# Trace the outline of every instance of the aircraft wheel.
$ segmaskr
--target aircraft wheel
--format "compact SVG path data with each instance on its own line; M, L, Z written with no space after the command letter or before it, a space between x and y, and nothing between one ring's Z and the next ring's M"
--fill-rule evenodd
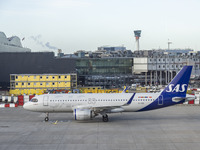
M46 121L44 122L47 122L49 121L49 113L47 111L46 116L44 120Z
M49 120L49 118L47 117L45 117L45 122L48 122Z
M108 122L108 115L106 114L107 115L103 115L102 118L103 122Z

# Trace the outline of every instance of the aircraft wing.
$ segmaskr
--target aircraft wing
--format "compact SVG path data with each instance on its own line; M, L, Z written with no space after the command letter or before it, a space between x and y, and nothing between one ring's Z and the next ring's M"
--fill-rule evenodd
M125 105L114 106L104 105L92 105L94 106L90 105L77 105L76 107L75 105L73 109L88 109L92 110L96 113L98 114L99 113L111 113L118 112L122 112L125 110L121 107Z

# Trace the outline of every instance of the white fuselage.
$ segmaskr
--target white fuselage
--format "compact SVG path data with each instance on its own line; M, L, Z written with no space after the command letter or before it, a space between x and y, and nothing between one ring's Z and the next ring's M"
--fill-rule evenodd
M136 93L134 96L130 105L124 106L123 105L127 103L133 95L133 93L111 93L113 94L107 93L100 93L96 94L90 93L92 94L47 94L34 97L37 98L39 102L27 102L25 106L23 107L25 107L32 111L45 112L73 112L73 109L79 107L84 108L84 107L88 108L93 107L113 107L122 106L120 107L124 109L124 111L131 112L137 111L147 106L152 103L157 99L160 94L161 93Z

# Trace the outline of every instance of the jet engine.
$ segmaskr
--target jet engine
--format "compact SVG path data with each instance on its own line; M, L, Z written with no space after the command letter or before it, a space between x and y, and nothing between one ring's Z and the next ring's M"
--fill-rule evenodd
M74 109L73 114L75 120L88 120L95 117L96 116L94 112L95 111L93 111L89 109L84 109L76 108L78 109Z

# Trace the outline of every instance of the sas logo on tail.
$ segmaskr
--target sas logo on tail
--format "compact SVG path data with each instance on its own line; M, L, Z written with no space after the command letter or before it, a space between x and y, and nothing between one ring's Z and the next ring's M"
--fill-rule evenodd
M174 88L174 84L170 84L169 86L169 90L166 90L166 92L185 92L185 91L187 88L187 84L181 84L183 85L177 84Z

